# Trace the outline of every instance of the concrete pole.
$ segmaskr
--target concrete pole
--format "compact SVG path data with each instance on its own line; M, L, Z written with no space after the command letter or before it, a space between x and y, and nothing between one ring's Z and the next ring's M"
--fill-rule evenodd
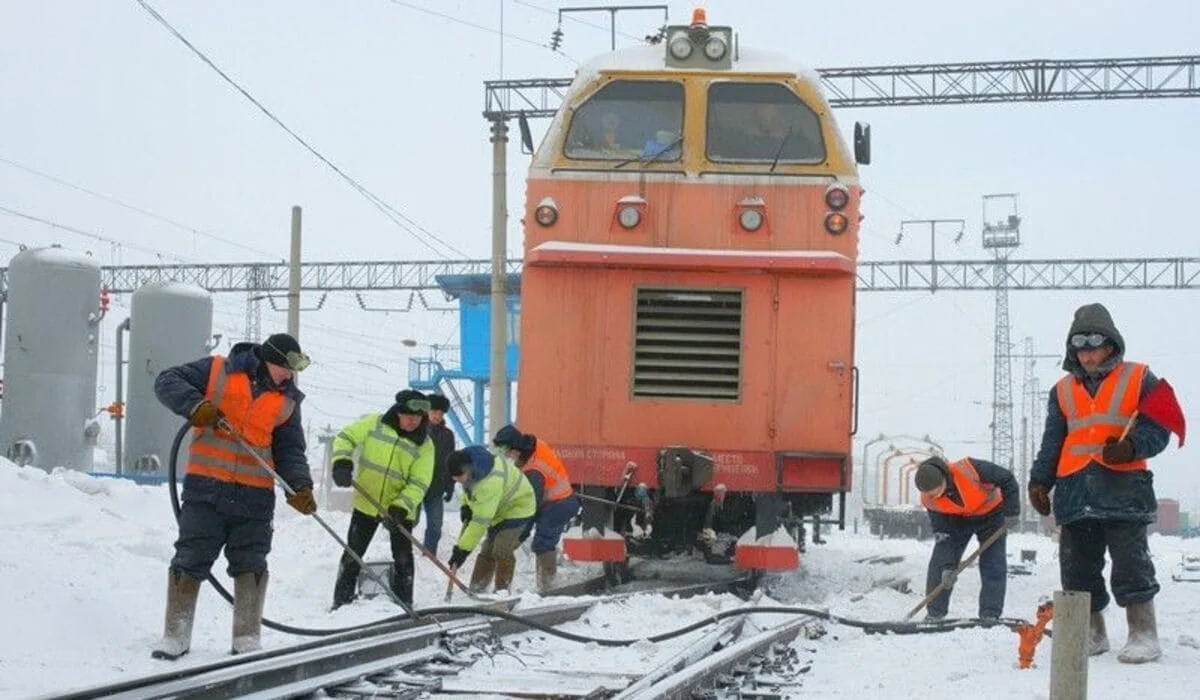
M300 206L293 206L291 213L291 235L289 269L288 300L287 332L299 342L300 294L301 277L300 273L301 259L301 232L302 212ZM253 343L260 339L252 339Z
M488 433L485 437L484 444L505 424L507 417L507 384L506 367L507 329L506 253L507 235L506 171L507 125L503 118L492 120L493 172L492 256L489 388L488 423Z
M1089 592L1069 591L1056 591L1053 600L1053 628L1049 700L1087 700L1088 644L1090 613L1090 596Z

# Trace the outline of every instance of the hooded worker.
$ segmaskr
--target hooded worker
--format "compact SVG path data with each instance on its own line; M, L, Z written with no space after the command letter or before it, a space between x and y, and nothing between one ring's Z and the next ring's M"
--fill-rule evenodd
M494 578L496 591L510 589L515 567L515 551L519 545L521 534L536 513L536 499L531 485L519 468L480 446L469 446L451 453L447 459L447 468L452 479L462 486L464 513L467 519L449 560L449 567L456 573L476 546L483 540L470 581L470 589L476 592L483 592Z
M1117 659L1130 664L1156 660L1161 656L1153 600L1160 590L1147 542L1147 526L1156 519L1157 503L1148 461L1167 447L1170 431L1138 411L1138 405L1158 381L1147 365L1125 360L1125 342L1106 307L1094 302L1077 308L1067 334L1063 369L1067 372L1050 391L1042 443L1029 474L1028 500L1041 515L1050 515L1053 489L1053 514L1060 529L1059 550L1061 581L1064 590L1089 591L1091 598L1089 654L1102 654L1110 648L1102 613L1110 599L1103 577L1106 549L1112 560L1111 580L1112 598L1125 609L1130 637Z

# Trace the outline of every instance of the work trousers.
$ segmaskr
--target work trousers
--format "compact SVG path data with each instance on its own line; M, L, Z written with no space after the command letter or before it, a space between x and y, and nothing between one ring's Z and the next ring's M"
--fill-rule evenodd
M1112 595L1119 607L1152 600L1160 590L1148 546L1146 524L1138 522L1091 519L1084 519L1062 526L1060 531L1059 554L1061 583L1064 589L1089 592L1092 612L1102 611L1110 600L1103 578L1106 548L1112 559L1110 578Z

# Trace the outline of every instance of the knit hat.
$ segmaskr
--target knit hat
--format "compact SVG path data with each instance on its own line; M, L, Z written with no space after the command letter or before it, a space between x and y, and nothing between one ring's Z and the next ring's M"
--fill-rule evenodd
M493 440L493 444L498 447L502 447L512 449L519 449L523 441L523 436L517 428L513 424L508 424L498 430Z
M924 492L930 491L945 483L948 472L946 462L938 457L930 457L918 465L915 475L915 483L919 491Z
M418 391L410 389L399 391L395 396L395 409L399 414L420 415L426 414L430 409L430 401L424 394Z
M430 403L432 410L439 410L444 412L450 410L450 403L448 398L443 395L437 394L432 394L427 397Z
M259 347L259 359L265 362L297 371L302 371L309 366L311 361L301 350L299 343L294 337L286 333L277 333L268 337Z

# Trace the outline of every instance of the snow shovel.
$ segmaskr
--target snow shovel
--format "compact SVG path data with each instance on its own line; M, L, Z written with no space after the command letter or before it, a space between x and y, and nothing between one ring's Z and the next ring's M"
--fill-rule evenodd
M415 619L421 618L413 608L402 601L387 582L376 572L366 565L365 561L355 552L341 538L317 513L313 512L309 514L359 565L364 572L378 585L410 616ZM270 466L225 419L221 419L218 427L231 434L243 449L256 460L260 468L277 482L289 497L296 493L287 482L274 471Z
M444 601L448 603L451 601L454 587L457 586L473 599L489 602L494 602L490 599L482 598L477 596L457 577L453 571L439 560L436 555L426 547L406 528L401 524L395 521L386 511L378 500L356 481L352 481L352 485L356 492L378 511L387 526L402 534L427 558L435 564L448 578L447 590Z
M983 552L1000 538L1006 531L1006 527L1002 525L980 545L975 551L959 564L951 576L946 576L944 571L942 580L920 603L904 616L903 621L908 621L923 609L946 588L953 585L952 581L956 580L958 575L973 563Z

